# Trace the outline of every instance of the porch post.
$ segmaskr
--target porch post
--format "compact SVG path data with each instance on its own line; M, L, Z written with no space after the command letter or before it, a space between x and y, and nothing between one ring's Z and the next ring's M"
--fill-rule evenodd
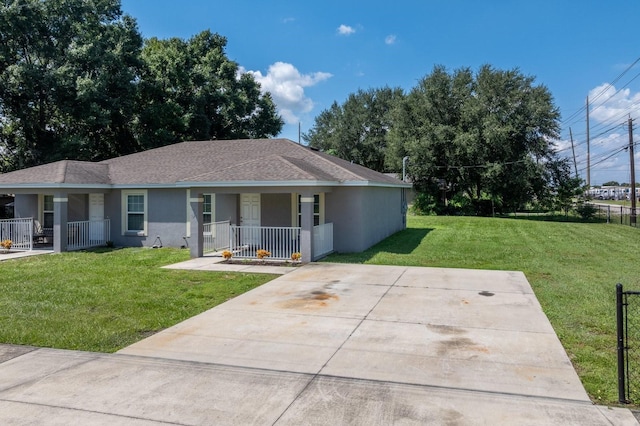
M203 233L203 206L204 198L202 192L195 193L197 194L192 194L189 200L190 208L190 235L189 240L190 256L193 258L202 257L203 255L204 242Z
M67 224L68 220L68 194L65 192L56 192L53 196L53 202L54 206L53 215L53 246L54 252L58 253L67 251L68 235L68 228Z
M313 219L314 215L314 195L303 195L300 197L301 203L301 235L300 237L301 261L305 263L311 262L314 258L313 247L313 227L314 223Z

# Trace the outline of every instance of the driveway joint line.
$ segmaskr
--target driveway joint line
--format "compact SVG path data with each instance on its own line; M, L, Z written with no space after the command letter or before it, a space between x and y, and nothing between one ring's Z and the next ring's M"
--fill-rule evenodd
M343 341L334 352L320 368L310 379L308 382L275 420L273 423L274 426L292 406L306 391L310 386L318 377L323 376L321 373L328 364L343 347L348 340L349 340L371 313L379 304L381 301L402 277L406 272L408 268L404 267L401 274L395 279L393 283L389 285L385 292L380 296L378 300L371 308L364 317L360 319L349 335Z

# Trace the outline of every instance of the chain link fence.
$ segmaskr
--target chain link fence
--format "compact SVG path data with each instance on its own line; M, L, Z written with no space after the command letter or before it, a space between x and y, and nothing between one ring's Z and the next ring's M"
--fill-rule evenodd
M597 210L595 217L608 223L634 226L638 226L636 215L638 209L636 209L636 214L633 214L631 207L620 205L599 204L593 203L587 203L585 204L592 207Z
M619 402L624 403L636 403L640 402L640 291L624 291L622 284L617 284L616 289L617 311L617 329L618 377L618 384Z

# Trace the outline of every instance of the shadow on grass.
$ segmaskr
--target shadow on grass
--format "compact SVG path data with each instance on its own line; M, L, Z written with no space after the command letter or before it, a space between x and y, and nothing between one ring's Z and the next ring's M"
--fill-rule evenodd
M323 259L324 262L362 263L368 261L380 253L401 254L410 254L420 245L426 235L434 229L431 228L409 228L398 232L383 240L365 251L360 253L339 254L333 254Z

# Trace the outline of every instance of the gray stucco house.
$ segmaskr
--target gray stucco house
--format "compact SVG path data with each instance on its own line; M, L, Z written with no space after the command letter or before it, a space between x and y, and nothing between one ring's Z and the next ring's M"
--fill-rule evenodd
M406 226L406 192L411 186L399 180L284 139L247 139L185 142L98 162L89 162L65 160L0 175L0 193L15 193L15 218L33 218L51 233L54 251L67 251L81 229L70 224L108 222L108 227L99 229L101 236L119 246L152 246L160 241L164 246L189 247L193 257L202 256L206 238L205 224L222 221L231 226L294 229L287 237L296 240L293 249L301 252L303 261L315 260L320 253L314 253L314 237L322 225L333 224L322 232L331 232L333 252L360 252ZM87 228L89 233L95 233L96 228Z

